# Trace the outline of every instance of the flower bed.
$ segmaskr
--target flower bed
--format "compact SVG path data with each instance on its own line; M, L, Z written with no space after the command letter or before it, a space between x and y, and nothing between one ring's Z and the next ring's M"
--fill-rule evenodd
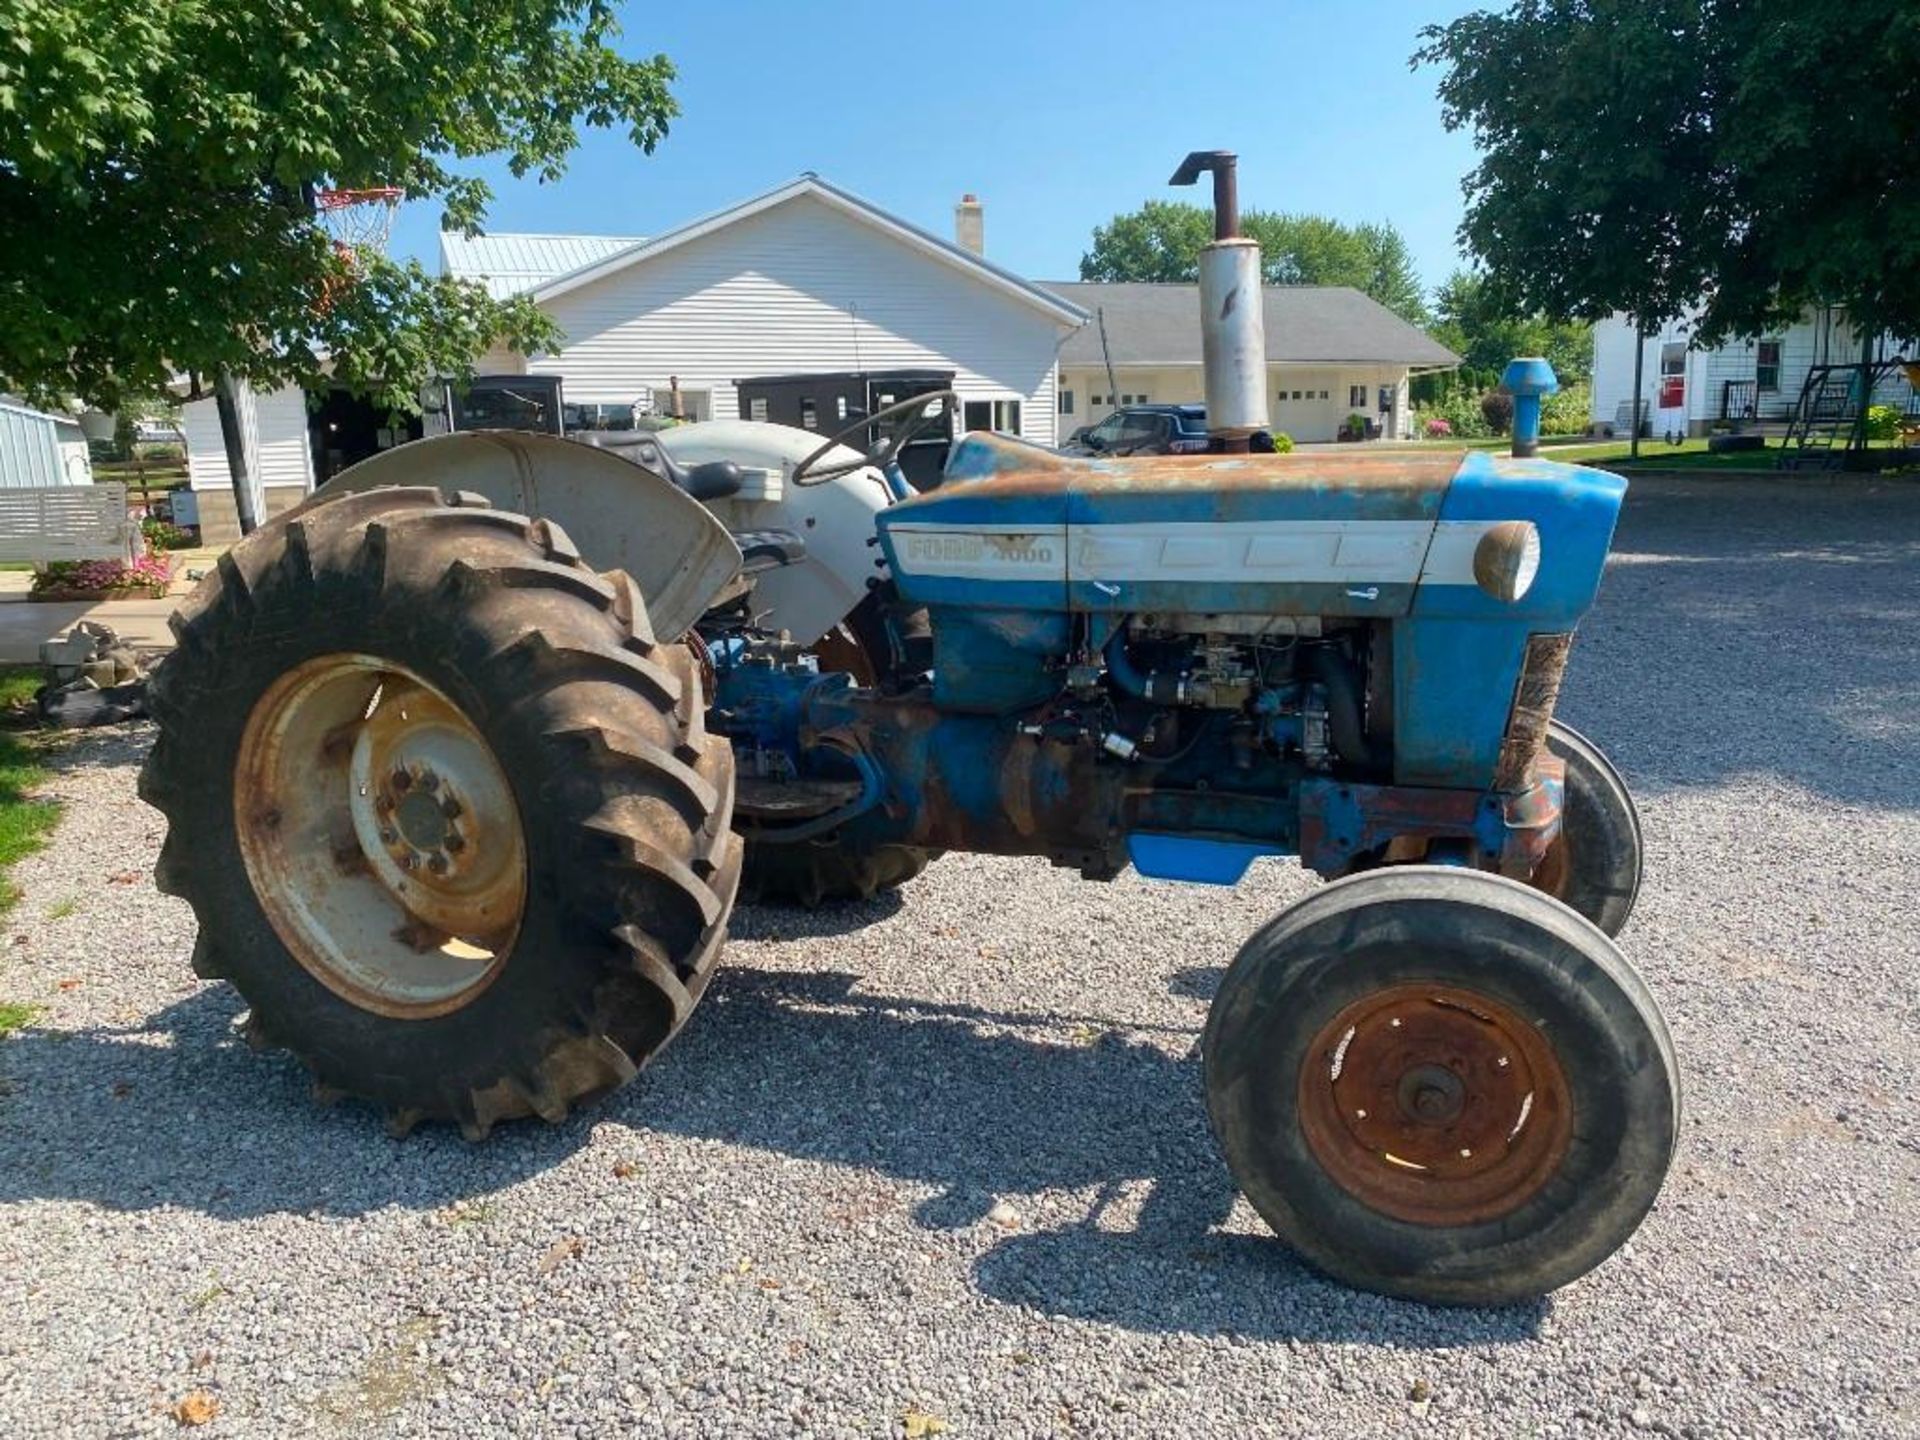
M162 598L167 594L172 572L172 558L162 555L148 555L130 564L116 560L51 562L33 577L29 599L39 601L109 600L135 598Z

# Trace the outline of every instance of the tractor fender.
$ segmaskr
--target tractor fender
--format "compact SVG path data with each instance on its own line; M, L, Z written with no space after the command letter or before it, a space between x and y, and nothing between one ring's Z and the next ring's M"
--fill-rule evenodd
M654 438L673 460L687 467L727 459L743 467L751 481L739 496L707 502L730 532L787 531L805 541L805 556L798 563L762 573L755 577L754 608L768 630L787 631L798 644L811 645L842 621L867 596L869 578L886 576L875 541L875 515L893 500L882 473L867 464L818 484L793 484L792 471L822 445L821 433L772 423L737 419L700 422L662 430ZM859 451L840 447L822 460L823 466L859 461Z
M640 589L655 633L664 639L686 633L741 571L742 554L720 520L667 480L616 455L553 436L502 430L455 433L408 443L348 468L317 492L323 498L387 487L422 486L478 493L496 508L558 523L594 570L624 570Z

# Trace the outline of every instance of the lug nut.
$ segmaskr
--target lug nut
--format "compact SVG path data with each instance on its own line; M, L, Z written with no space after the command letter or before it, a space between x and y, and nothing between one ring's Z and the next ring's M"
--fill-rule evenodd
M450 820L458 818L464 812L464 807L457 798L450 794L443 799L441 806L442 814Z
M430 769L423 769L418 778L418 782L425 790L432 791L439 789L440 780L436 773Z
M407 854L400 857L398 863L401 869L408 871L412 871L416 868L417 862L416 857L411 854Z
M463 851L466 845L465 839L457 833L453 833L446 836L443 842L445 850L451 854Z
M382 827L379 832L382 843L390 846L396 843L398 839L397 831L390 827Z
M413 778L410 772L403 767L396 767L392 775L392 783L395 789L401 792L409 790L413 783Z
M434 874L441 875L446 873L449 867L449 859L445 854L437 853L428 858L428 867Z
M376 812L384 815L392 810L394 801L382 790L374 799L374 806Z

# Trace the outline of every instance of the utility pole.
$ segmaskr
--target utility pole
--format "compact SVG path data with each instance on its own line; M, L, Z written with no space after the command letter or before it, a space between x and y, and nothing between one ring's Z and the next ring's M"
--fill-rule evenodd
M1645 330L1642 322L1637 315L1634 320L1636 347L1634 362L1633 394L1630 404L1630 457L1637 459L1640 453L1640 410L1643 385Z

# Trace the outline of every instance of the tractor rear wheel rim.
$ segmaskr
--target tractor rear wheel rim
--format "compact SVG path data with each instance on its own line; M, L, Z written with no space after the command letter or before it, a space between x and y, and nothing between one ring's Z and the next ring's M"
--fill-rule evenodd
M1572 1131L1572 1102L1560 1061L1542 1031L1502 1002L1460 986L1436 982L1400 984L1378 990L1344 1007L1313 1036L1298 1076L1298 1111L1307 1148L1330 1177L1363 1204L1394 1218L1422 1225L1461 1226L1496 1219L1520 1207L1546 1184L1563 1160Z
M305 969L334 992L366 1010L395 1018L427 1018L461 1008L488 986L505 963L524 912L527 883L526 842L511 785L479 728L445 694L402 664L363 654L332 654L311 659L279 678L256 703L245 728L236 765L235 822L247 875L275 932Z

